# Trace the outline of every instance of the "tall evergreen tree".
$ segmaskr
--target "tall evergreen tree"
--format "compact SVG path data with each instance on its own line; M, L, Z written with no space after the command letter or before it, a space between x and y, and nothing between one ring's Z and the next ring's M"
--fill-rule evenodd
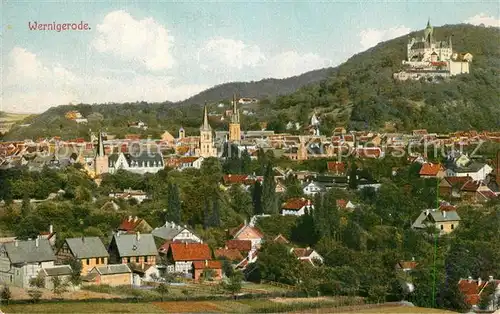
M26 217L30 214L31 210L31 206L30 199L28 193L24 193L21 209L21 217Z
M349 174L348 180L349 178L348 186L349 184L349 189L356 190L358 186L358 168L356 162L352 161L351 164Z
M203 227L205 230L209 228L210 226L211 219L210 214L210 201L208 197L205 197L204 207L203 218Z
M217 194L215 194L213 198L212 207L211 219L210 226L215 227L220 227L221 222L220 219L220 202L219 198Z
M173 222L177 224L181 223L181 205L180 194L179 189L177 184L173 183L169 183L168 188L168 198L167 202L168 206L166 218L167 221Z
M275 191L276 189L276 183L274 177L273 168L271 163L268 163L265 171L262 189L262 206L264 213L269 214L278 214L279 212L278 203L278 199Z
M259 215L263 213L262 198L262 186L259 181L256 181L252 189L252 201L255 215Z

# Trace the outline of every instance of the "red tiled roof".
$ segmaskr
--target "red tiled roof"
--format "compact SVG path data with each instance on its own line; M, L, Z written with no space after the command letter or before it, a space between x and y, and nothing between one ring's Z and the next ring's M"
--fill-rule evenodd
M293 198L288 200L282 205L282 209L291 210L299 210L305 206L310 205L311 203L311 201L305 198Z
M357 148L356 151L358 157L365 157L374 158L378 158L381 156L382 152L381 148L377 147L364 147L362 148Z
M461 191L472 192L476 192L478 189L482 184L482 182L481 181L469 180L462 186Z
M309 248L294 248L293 251L294 255L299 258L302 257L307 257L311 255L314 250L313 250Z
M347 202L347 201L342 199L338 199L337 201L336 199L336 204L338 208L346 208Z
M244 258L240 251L236 249L216 249L215 252L215 257L218 258L224 257L232 261L239 261L243 259Z
M193 262L193 267L196 269L221 269L222 267L222 265L220 261L206 260L208 261L197 261Z
M225 184L243 184L248 176L246 175L228 174L229 175L224 175L223 180Z
M445 177L444 180L445 180L451 185L462 185L462 187L467 181L471 180L471 177L467 176L463 177L455 176L451 177Z
M226 247L229 249L235 249L241 251L250 251L252 247L252 242L249 240L230 240L226 241Z
M179 163L181 164L188 163L192 163L198 159L200 157L183 157L179 158Z
M477 280L461 279L458 284L459 288L459 289L465 297L466 302L470 305L476 305L479 303L480 299L480 293L485 287L488 283L488 281L483 282L479 285Z
M174 261L202 261L211 259L211 254L210 249L207 244L199 243L171 243L170 248Z
M458 209L454 206L449 204L444 204L440 205L440 206L438 210L442 212L444 211L446 212L451 211L455 211Z
M417 267L418 263L414 261L401 261L397 264L399 265L401 269L415 269Z
M132 219L129 218L131 217L128 217L123 220L118 229L120 230L129 231L133 231L143 220L142 218L132 217Z
M287 244L290 242L281 234L280 234L274 238L273 241L279 243L283 244Z
M345 172L345 163L342 162L330 161L328 162L327 163L327 167L328 171L332 172L336 172L341 173Z
M439 172L439 171L443 170L442 166L440 164L426 163L424 164L423 164L420 170L419 174L422 176L422 175L427 176L436 176Z

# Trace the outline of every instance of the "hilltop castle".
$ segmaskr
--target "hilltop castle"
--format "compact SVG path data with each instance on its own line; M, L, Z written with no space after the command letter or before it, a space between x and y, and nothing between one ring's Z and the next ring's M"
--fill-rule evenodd
M434 30L429 21L424 31L423 37L419 38L411 38L407 45L407 59L402 61L405 68L404 70L394 74L394 79L401 80L409 80L407 79L417 80L423 78L430 80L439 77L445 78L465 73L469 73L469 64L472 60L472 56L469 52L460 54L453 51L451 37L444 41L437 41L434 35Z

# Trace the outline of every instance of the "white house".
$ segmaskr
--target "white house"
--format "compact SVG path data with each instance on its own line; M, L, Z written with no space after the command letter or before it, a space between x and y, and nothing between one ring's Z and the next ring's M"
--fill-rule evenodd
M308 196L316 195L316 194L321 192L324 190L323 187L316 182L310 181L312 182L307 182L303 184L302 189L303 189L303 193Z
M139 203L141 203L148 198L147 193L141 190L133 190L131 188L127 189L126 189L122 192L111 192L108 197L115 198L120 198L128 200L129 199L134 199Z
M23 288L28 288L30 279L37 277L41 269L46 268L53 268L56 257L48 240L38 238L34 240L22 241L16 240L7 243L3 243L0 247L0 280L4 283Z
M163 226L156 228L151 232L154 237L160 238L166 240L164 241L180 242L199 243L203 243L200 237L195 234L185 226L182 226L173 222L167 222Z
M177 168L177 169L181 171L190 168L200 169L203 162L205 158L203 157L183 157L179 159L179 164Z
M149 173L155 173L164 168L164 163L162 153L154 152L142 151L136 154L132 153L122 153L114 154L110 155L108 160L109 164L109 173L112 174L121 169L136 173L142 174Z
M289 251L292 253L296 256L298 260L302 261L306 261L310 263L314 266L319 265L317 264L322 264L324 260L322 256L313 249L309 247L305 248L293 248Z
M293 198L288 200L282 205L281 212L283 216L288 215L302 216L303 215L308 211L313 211L314 207L309 199L303 198Z
M493 168L487 164L483 163L473 162L467 166L463 167L451 167L446 170L446 176L452 177L456 176L457 177L466 177L468 176L472 178L472 180L479 181L485 180L488 175L493 171Z

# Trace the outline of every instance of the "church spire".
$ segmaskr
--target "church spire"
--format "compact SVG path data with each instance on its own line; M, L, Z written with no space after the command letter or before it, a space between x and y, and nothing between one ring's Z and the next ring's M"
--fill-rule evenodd
M240 123L239 122L239 112L237 106L236 94L233 94L232 107L231 123L236 124Z
M208 118L207 105L205 102L204 111L204 117L203 124L201 128L203 130L211 130L210 124L208 122Z
M102 137L102 133L103 132L99 131L98 136L97 154L95 154L99 157L103 157L105 154L104 146Z
M428 19L427 26L425 27L430 28L431 28L430 20L430 16Z

